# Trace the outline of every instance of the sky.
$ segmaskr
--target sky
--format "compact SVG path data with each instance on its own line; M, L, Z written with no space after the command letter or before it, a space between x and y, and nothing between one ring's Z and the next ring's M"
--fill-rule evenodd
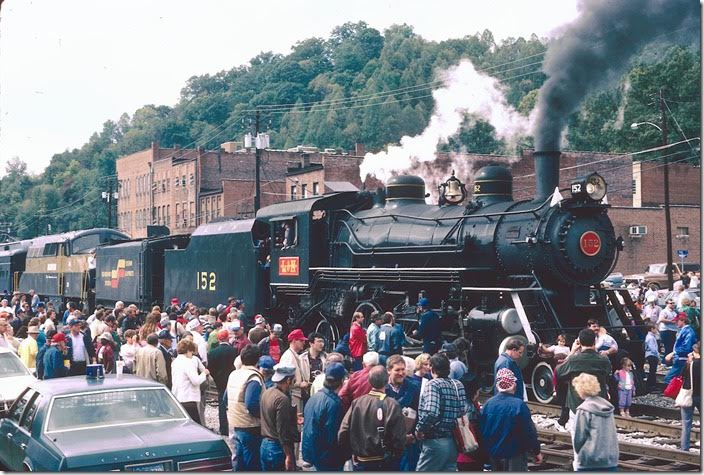
M212 74L244 64L262 51L287 54L296 42L312 37L328 37L333 28L347 22L363 21L381 31L393 24L409 24L421 37L436 41L462 37L489 29L497 41L509 37L529 36L534 33L541 37L554 36L561 26L576 18L578 0L458 0L354 0L261 0L255 3L220 0L105 0L4 0L0 13L0 174L4 174L6 161L16 156L27 163L30 173L40 173L48 165L53 154L80 147L108 120L117 120L123 112L130 114L145 104L174 106L187 79L195 75Z

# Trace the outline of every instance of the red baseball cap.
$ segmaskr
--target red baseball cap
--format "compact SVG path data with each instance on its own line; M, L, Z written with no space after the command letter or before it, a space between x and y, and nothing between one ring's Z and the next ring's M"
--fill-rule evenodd
M229 339L229 334L228 330L224 329L222 329L217 333L217 337L220 342L228 341Z
M54 343L65 342L66 340L66 338L64 334L62 333L57 333L52 337L51 342Z
M303 333L301 329L295 329L289 333L288 337L288 341L291 342L297 340L302 340L307 341L307 339Z
M689 320L687 314L684 312L679 312L676 318L676 320L682 320L686 322Z

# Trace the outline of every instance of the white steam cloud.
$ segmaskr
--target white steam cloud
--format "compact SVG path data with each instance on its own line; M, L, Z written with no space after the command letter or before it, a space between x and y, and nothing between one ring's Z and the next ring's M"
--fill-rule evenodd
M459 132L462 125L468 115L485 120L495 128L497 136L510 144L526 134L530 127L530 121L507 103L502 87L498 80L476 70L470 60L464 60L438 75L446 85L433 91L435 109L425 130L419 136L404 136L400 141L400 146L389 146L387 152L367 153L360 167L360 176L363 182L368 174L384 181L393 176L413 169L425 176L430 166L418 167L424 162L432 162L436 160L437 147ZM428 185L436 181L434 176L423 177ZM460 169L466 168L458 164Z

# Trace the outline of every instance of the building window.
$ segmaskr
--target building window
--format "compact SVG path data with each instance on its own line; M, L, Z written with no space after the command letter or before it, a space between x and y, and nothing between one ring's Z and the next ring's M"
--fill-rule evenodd
M175 226L176 228L180 227L179 222L180 224L180 204L178 203L176 203L175 208L176 217Z
M222 196L219 195L217 198L217 215L215 216L219 217L222 216L221 212L221 208Z
M634 179L632 181L632 193L635 194L636 194L637 190L637 181L638 180Z
M181 185L185 187L186 185L186 175L182 175L182 178Z
M315 197L316 196L319 194L319 183L314 181L312 189L312 193Z
M194 175L192 172L189 177L189 184L193 185L195 180L194 179Z
M205 201L205 221L206 223L210 221L210 208L209 203L210 205L210 198L206 198Z
M307 184L302 184L301 187L301 194L302 198L307 198Z
M177 187L179 187L180 181L178 177L177 177L174 182L174 186Z
M159 207L157 207L157 224L160 225L161 225L161 218L162 220L161 213L161 208Z
M190 202L189 204L190 218L190 226L195 226L195 204L194 202Z
M291 200L295 200L297 196L297 187L296 185L292 185L290 189Z
M167 205L166 208L166 225L169 226L170 224L170 205Z
M689 235L689 228L687 227L677 227L677 236L675 237L688 237Z

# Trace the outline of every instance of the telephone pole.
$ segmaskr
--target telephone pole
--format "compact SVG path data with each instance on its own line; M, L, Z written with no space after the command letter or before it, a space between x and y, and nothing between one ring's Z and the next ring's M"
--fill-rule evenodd
M112 229L112 212L113 202L117 200L119 196L117 191L113 191L113 186L114 182L112 178L108 178L107 182L108 190L107 192L103 191L101 194L102 199L106 202L107 206L107 227Z
M669 159L667 150L663 148L662 153L664 160L664 200L666 233L667 265L668 289L673 289L673 258L671 222L669 188ZM661 121L662 143L663 147L668 144L668 133L666 112L666 106L662 88L660 88L659 95L659 99L661 115Z
M261 157L261 150L259 141L260 123L260 111L256 110L255 131L255 136L254 140L255 144L255 185L254 208L255 217L261 205L260 173Z

